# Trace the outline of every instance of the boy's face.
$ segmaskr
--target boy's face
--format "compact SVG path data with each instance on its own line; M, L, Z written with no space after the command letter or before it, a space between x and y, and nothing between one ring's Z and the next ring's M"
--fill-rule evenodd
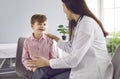
M40 23L36 21L35 23L31 25L33 30L35 34L43 34L44 30L45 32L46 26L46 21L45 21L41 23Z

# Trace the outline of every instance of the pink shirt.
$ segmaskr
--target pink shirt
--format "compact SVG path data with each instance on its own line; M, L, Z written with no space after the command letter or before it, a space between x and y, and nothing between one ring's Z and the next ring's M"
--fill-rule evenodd
M23 65L27 68L26 69L32 70L30 68L26 66L25 60L30 59L32 59L36 57L42 56L48 59L56 58L55 54L54 53L53 40L45 35L44 33L43 36L38 40L33 37L33 34L31 37L27 38L26 39L24 42L23 48L22 61Z

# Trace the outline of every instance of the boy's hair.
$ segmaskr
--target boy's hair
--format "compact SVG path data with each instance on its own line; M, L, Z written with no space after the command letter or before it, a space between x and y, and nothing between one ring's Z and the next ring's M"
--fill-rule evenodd
M31 24L34 24L36 22L41 23L47 20L47 17L44 15L40 14L36 14L32 16L31 19Z

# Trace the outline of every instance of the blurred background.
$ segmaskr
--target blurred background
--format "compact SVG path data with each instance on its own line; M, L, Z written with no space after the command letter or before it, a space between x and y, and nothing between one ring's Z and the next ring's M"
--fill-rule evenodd
M55 34L60 37L62 36L57 30L59 25L68 26L68 22L66 18L66 15L64 14L62 5L61 0L11 0L0 0L0 79L19 79L15 72L15 63L17 46L17 42L19 37L26 37L30 36L32 32L30 24L30 20L31 16L38 13L46 15L48 19L47 22L47 32L49 32ZM109 51L110 56L113 56L115 50L120 43L120 4L120 0L86 0L87 4L91 11L95 14L97 18L101 20L107 32L109 32L109 34L106 39L107 43L108 53ZM68 40L68 36L67 34L67 38Z

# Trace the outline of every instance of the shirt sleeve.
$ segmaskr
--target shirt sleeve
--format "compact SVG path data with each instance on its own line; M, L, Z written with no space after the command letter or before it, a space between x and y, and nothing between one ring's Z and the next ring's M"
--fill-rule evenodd
M73 68L77 66L82 60L90 47L91 46L94 39L94 28L92 24L88 23L84 23L80 26L83 26L80 28L79 28L75 35L74 34L74 39L72 44L72 48L73 48L71 53L65 57L61 58L53 59L50 60L50 66L53 68ZM87 28L82 28L83 27L85 27ZM92 29L90 28L93 27Z
M27 40L25 40L23 46L22 58L22 62L25 67L27 70L31 70L31 68L29 67L27 67L27 63L25 62L28 58L29 60L29 56L27 44Z
M70 41L66 42L65 42L61 40L59 40L57 44L58 47L67 53L70 53L72 50L72 46Z
M55 46L53 42L53 39L50 44L50 48L49 55L50 59L52 59L57 58L57 57L55 53L56 53L55 50Z

